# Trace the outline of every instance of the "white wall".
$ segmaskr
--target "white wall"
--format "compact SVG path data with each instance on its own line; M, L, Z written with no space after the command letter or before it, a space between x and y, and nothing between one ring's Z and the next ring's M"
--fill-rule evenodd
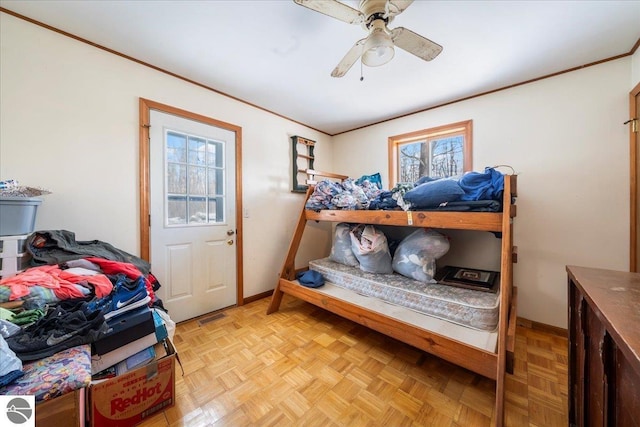
M134 254L139 254L138 99L142 97L228 122L242 127L244 204L250 215L244 221L244 296L250 296L272 289L282 264L302 201L303 195L290 193L290 136L298 134L317 141L317 168L332 171L330 137L276 116L10 16L0 12L0 179L16 179L25 185L46 187L54 193L46 197L38 212L36 229L67 229L75 232L78 240L103 240ZM328 244L325 232L315 227L308 237L318 242L307 246L300 258L322 256Z
M518 174L518 206L514 237L518 250L518 262L515 266L515 284L519 289L519 316L540 322L561 327L567 327L567 298L565 265L570 264L622 270L628 270L629 246L629 160L627 128L621 125L628 114L629 82L631 78L631 57L621 59L399 119L334 137L334 172L356 176L380 171L388 184L387 137L473 118L473 169L481 172L485 166L510 164ZM364 153L370 162L364 163L350 161Z

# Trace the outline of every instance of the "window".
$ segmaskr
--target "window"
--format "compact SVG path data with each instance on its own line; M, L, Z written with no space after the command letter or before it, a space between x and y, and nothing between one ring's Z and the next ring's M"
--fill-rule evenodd
M395 136L389 138L389 175L392 186L400 182L414 182L425 175L434 178L449 177L459 175L472 169L471 147L472 121L465 121Z
M207 224L224 222L224 142L210 140L200 137L173 131L167 131L166 138L166 225Z

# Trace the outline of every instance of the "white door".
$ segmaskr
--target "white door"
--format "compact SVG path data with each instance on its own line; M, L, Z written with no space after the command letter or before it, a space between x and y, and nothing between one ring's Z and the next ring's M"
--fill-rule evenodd
M150 258L153 272L161 286L158 293L173 320L178 322L236 304L237 294L236 288L235 203L235 132L151 109L150 123Z

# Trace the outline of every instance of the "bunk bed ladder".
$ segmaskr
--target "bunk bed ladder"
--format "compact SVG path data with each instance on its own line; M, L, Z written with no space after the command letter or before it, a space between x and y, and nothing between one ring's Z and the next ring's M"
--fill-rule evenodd
M304 201L303 208L300 213L296 227L288 249L287 256L285 260L269 306L267 312L269 314L278 311L283 296L283 292L280 288L280 279L295 280L295 257L299 247L306 225L307 221L304 208L304 205L313 192L317 183L316 176L320 176L343 181L348 178L348 176L326 172L319 171L311 169L306 169L307 177L306 184L308 185Z

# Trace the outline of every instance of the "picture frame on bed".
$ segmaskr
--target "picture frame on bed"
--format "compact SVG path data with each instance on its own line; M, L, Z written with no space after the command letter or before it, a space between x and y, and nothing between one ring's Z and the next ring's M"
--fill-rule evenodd
M445 266L437 270L436 275L434 279L440 284L465 288L486 292L496 293L498 289L500 272L495 271L474 269L462 267L450 266Z

